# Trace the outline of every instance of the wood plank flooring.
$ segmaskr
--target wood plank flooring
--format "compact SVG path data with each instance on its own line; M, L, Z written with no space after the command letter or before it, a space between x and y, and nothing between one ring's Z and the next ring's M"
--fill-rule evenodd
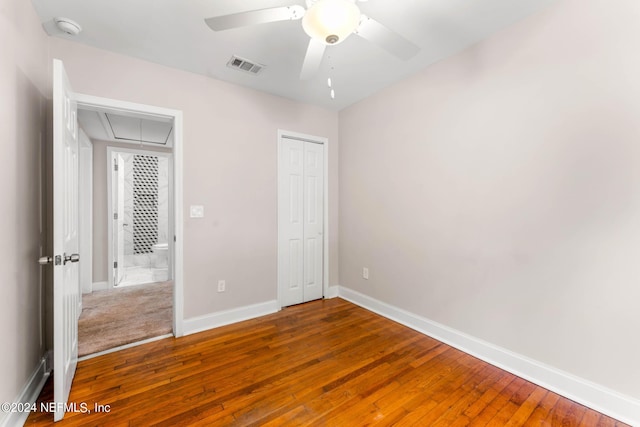
M580 426L619 426L623 424L564 398L437 341L336 297L287 308L275 314L177 339L170 338L79 362L69 401L85 405L92 413L70 413L56 426L259 426L307 425L336 426L396 425L401 426L518 426L523 425ZM31 414L26 425L52 425L52 414L38 411ZM52 388L50 380L37 403L52 401ZM109 405L110 412L93 412L94 404Z

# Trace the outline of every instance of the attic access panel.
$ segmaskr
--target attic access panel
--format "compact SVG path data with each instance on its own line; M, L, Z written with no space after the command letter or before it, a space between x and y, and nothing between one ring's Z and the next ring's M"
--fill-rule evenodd
M105 113L106 121L113 135L115 140L139 142L155 144L167 146L173 127L172 121L164 121L144 119L109 113Z

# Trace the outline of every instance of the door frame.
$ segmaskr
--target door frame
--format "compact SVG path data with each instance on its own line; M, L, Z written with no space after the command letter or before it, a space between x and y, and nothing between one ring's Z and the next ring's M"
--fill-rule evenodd
M183 112L178 110L100 97L78 93L76 93L77 104L79 109L93 109L110 110L120 113L140 113L173 119L174 127L173 161L172 165L173 173L173 226L174 238L173 277L174 284L173 319L173 333L176 338L184 335L184 272L183 265L184 261L183 240L184 233L183 214Z
M281 152L281 141L284 139L292 139L324 145L323 185L324 189L323 193L323 230L323 299L329 295L329 217L329 192L328 179L329 175L328 171L330 147L328 138L280 129L277 130L277 181L278 183L281 166L280 162ZM283 298L280 284L281 280L281 273L278 267L277 276L277 299L278 309L282 309L283 305ZM280 233L280 228L278 227L276 247L277 247L277 265L279 265L280 252L279 247L281 238ZM280 215L279 208L279 191L277 195L276 205L277 215Z
M169 151L157 151L109 146L106 147L107 175L107 194L108 198L107 203L107 222L108 220L107 235L108 246L107 257L108 289L112 289L116 288L113 269L114 257L113 224L112 218L115 210L113 203L113 173L112 162L114 153L120 152L124 153L148 155L167 158L169 163L168 180L169 178L169 207L171 207L174 195L173 180L173 153ZM168 267L169 277L172 277L174 270L173 266L174 252L174 243L169 240L169 263ZM168 221L169 227L168 232L168 236L175 235L174 214L173 209L169 208L168 217Z
M124 252L124 242L118 239L116 243L114 226L116 223L119 228L124 218L124 212L120 210L121 206L124 210L124 205L119 197L114 197L115 193L119 195L120 185L124 186L124 170L116 172L114 168L114 157L120 152L114 152L110 146L106 146L106 175L107 189L106 193L107 199L107 217L106 215L107 226L107 289L112 290L116 287L121 272L120 268L124 268L124 254L119 251L121 246ZM119 216L121 212L123 217L117 219L114 225L114 215L116 211ZM114 266L117 262L119 264L117 276ZM117 207L113 204L117 199ZM118 250L115 249L114 245L118 245ZM118 191L113 187L117 185ZM117 174L117 182L114 182L116 179Z
M82 262L79 264L80 274L80 290L81 294L92 293L92 278L93 270L92 266L93 254L93 144L82 128L79 128L79 176L80 180L79 197L79 235L80 239L79 246L80 256L82 260L90 260L90 262ZM80 298L79 306L82 308L82 298Z

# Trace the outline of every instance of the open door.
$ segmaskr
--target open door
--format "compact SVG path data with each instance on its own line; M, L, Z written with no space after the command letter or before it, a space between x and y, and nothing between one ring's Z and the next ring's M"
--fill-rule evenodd
M62 62L54 59L53 66L53 237L54 263L53 285L54 339L53 343L54 391L54 400L57 404L53 420L58 421L64 417L64 407L68 399L77 364L78 338L79 269L78 210L78 178L79 156L77 116L77 105Z
M126 164L121 153L114 153L112 160L112 191L113 215L113 248L114 252L113 256L114 262L113 269L114 286L118 285L122 282L124 273L124 240L125 226L131 227L133 224L125 224L124 221L125 214L124 210L125 198L125 168Z

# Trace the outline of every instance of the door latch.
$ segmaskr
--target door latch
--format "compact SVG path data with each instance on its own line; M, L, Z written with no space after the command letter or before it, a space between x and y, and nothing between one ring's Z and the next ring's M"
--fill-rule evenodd
M67 262L73 262L71 263L79 262L80 258L79 254L72 254L68 256L67 256L65 252L64 257L64 264L65 266Z
M48 256L40 257L37 262L41 265L45 265L49 264L53 262L55 266L63 264L62 263L62 258L59 254L54 257Z
M38 261L39 264L42 265L46 265L52 262L53 260L53 258L49 256L44 256L46 257L40 257Z

